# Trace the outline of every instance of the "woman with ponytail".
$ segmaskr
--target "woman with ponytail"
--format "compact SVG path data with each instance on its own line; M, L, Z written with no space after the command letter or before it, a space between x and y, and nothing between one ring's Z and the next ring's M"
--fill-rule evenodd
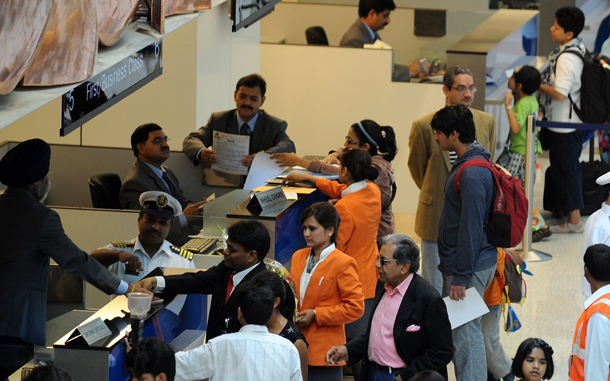
M372 160L372 166L378 170L379 174L375 181L381 192L382 213L378 233L377 241L380 242L383 236L395 233L395 224L391 205L396 193L396 186L394 172L390 162L395 158L397 151L396 137L393 128L389 126L381 126L374 121L366 119L351 126L345 139L344 146L331 151L325 159L321 160L316 159L308 160L300 157L293 153L278 153L271 156L279 164L285 166L300 166L314 173L338 173L341 154L346 148L366 150L370 155Z
M339 182L316 177L305 174L292 173L285 178L284 182L291 184L304 181L311 181L320 190L332 199L339 199L334 203L341 220L336 241L336 248L355 259L358 266L358 273L365 299L365 311L363 316L355 322L346 325L346 335L348 339L354 338L364 334L375 293L378 276L375 266L376 258L378 253L377 238L381 212L381 194L378 186L372 182L366 182L375 180L379 173L377 169L373 167L371 158L367 151L359 149L346 149L342 155L339 170Z

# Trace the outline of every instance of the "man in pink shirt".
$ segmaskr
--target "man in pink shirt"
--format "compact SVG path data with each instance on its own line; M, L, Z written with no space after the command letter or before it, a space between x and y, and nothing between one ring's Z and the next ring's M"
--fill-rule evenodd
M451 328L445 305L439 293L425 280L416 274L419 267L419 249L410 237L403 234L394 234L384 237L376 265L382 283L378 283L374 304L374 309L365 334L352 340L345 345L332 347L327 354L326 359L329 364L344 360L350 365L363 359L362 374L363 379L390 380L408 380L419 372L432 369L447 378L447 366L453 355Z

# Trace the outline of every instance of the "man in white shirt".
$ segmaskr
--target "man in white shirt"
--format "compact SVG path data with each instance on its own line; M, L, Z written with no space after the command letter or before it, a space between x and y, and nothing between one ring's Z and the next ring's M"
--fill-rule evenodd
M569 376L571 381L590 380L608 380L610 367L610 314L610 247L604 244L597 244L587 248L584 255L585 275L591 287L592 296L585 301L585 309L577 323L574 337Z
M601 204L601 208L592 214L586 221L584 231L584 252L591 245L602 243L610 246L610 171L596 179L597 184L606 186L605 194L606 198L605 202ZM590 286L583 272L582 284L583 290L583 294L588 297L592 296Z
M204 345L188 351L176 353L176 380L199 380L208 378L212 381L229 381L238 380L261 381L302 381L299 353L295 346L287 339L275 334L269 333L265 323L270 319L274 306L274 295L268 287L247 280L237 289L238 309L238 318L243 326L238 332L217 337Z
M139 236L129 241L113 241L107 245L90 253L94 258L107 267L110 271L131 284L137 282L145 275L156 268L164 269L168 267L196 269L193 259L193 253L173 245L166 240L173 218L181 213L181 205L175 198L166 193L158 191L143 192L140 197L141 211L138 218Z

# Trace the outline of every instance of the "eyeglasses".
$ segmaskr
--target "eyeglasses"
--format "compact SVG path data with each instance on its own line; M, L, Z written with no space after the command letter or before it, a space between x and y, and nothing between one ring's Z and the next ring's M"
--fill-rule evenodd
M362 142L351 141L349 136L345 136L346 142L349 145L360 145L358 146L365 144Z
M379 261L380 262L382 267L386 264L391 262L395 262L398 260L394 259L388 259L384 258L379 255L377 255L377 261Z
M171 140L167 137L161 138L162 137L158 137L150 141L146 141L156 145L160 145L164 142L166 143L170 141Z
M452 89L453 89L460 93L464 93L467 89L470 93L476 93L478 87L474 86L467 87L463 86L458 86L460 87L452 87Z

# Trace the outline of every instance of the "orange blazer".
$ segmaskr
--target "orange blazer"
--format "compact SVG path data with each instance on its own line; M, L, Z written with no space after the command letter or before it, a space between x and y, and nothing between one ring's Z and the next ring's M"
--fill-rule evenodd
M331 347L346 344L346 339L344 325L360 318L364 312L364 298L355 260L339 250L335 249L315 268L304 296L302 306L299 301L299 310L316 309L316 320L307 326L300 329L309 344L309 351L308 364L312 366L326 366L325 355ZM295 252L292 258L291 273L294 279L295 290L297 298L300 302L300 282L310 251L310 247Z
M341 218L336 245L338 249L355 259L358 266L358 272L363 289L365 299L374 298L378 275L375 264L378 253L377 240L378 229L381 217L381 193L377 185L371 182L367 182L367 187L359 191L350 194L345 197L341 198L341 192L346 189L346 185L324 179L318 179L315 186L330 197L340 199L335 206Z

